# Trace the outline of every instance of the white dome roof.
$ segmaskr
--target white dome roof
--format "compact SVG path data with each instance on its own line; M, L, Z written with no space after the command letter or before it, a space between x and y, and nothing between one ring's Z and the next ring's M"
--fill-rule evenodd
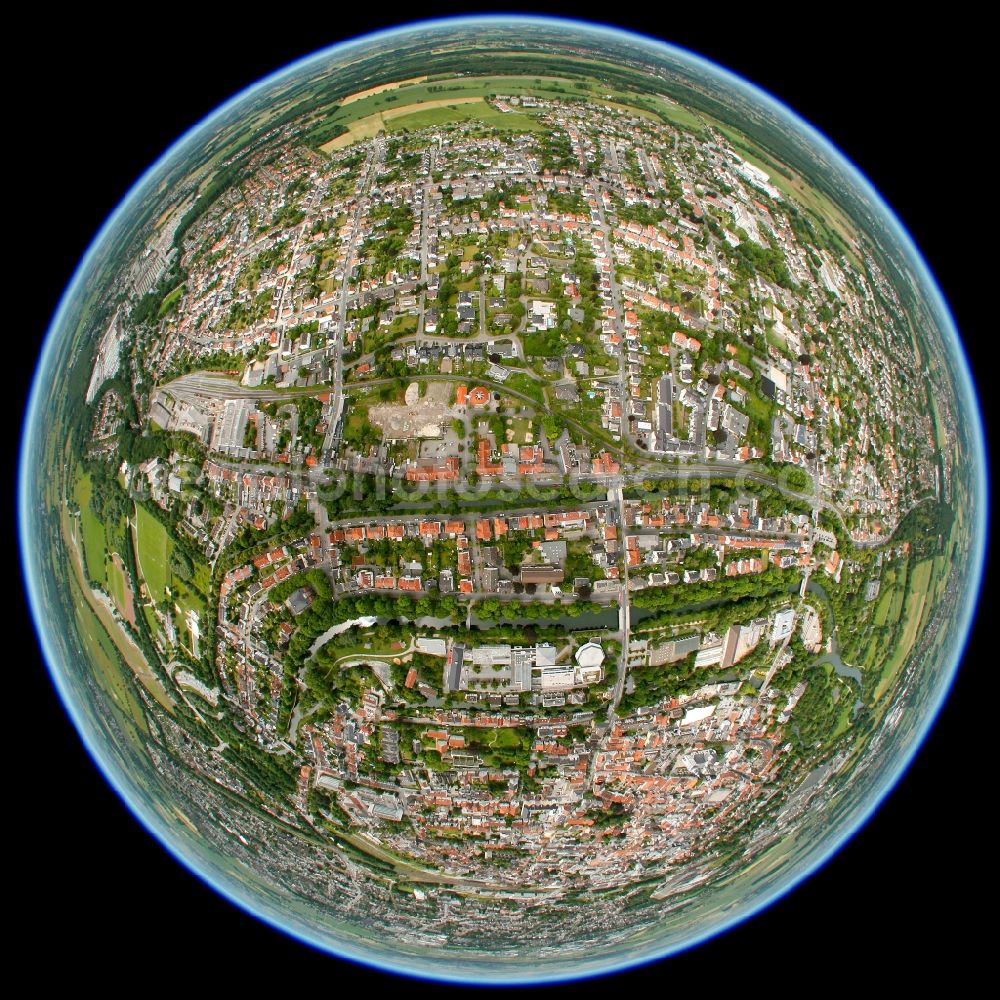
M595 667L601 665L605 657L604 651L600 645L594 641L590 641L581 646L576 652L575 657L576 663L582 667Z

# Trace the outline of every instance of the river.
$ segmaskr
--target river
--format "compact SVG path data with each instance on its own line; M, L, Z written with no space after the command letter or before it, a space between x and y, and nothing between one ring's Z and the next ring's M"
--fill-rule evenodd
M384 621L388 619L379 619L374 616L364 616L334 625L316 638L309 649L309 657L313 656L329 639L356 626L369 628L380 621Z
M807 586L807 590L821 599L826 608L831 629L831 646L830 651L818 660L818 664L831 663L839 676L849 677L857 682L860 686L862 682L862 675L858 669L844 663L839 653L839 646L836 633L836 623L832 608L826 593L822 586L811 577Z

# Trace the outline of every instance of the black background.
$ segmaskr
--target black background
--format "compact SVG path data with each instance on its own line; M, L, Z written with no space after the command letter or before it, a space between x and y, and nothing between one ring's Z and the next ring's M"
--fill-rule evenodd
M28 28L9 40L19 68L5 118L14 222L5 234L14 258L7 294L8 336L20 353L21 412L46 325L74 268L101 224L143 171L182 133L225 99L291 60L357 33L421 17L483 8L428 4L399 15L274 4L265 16L253 8L171 8L155 15L132 10L124 21L93 12L54 16L28 12ZM693 49L774 93L827 135L874 183L921 247L954 312L989 419L993 415L989 337L995 328L996 258L985 253L985 232L994 224L993 161L982 152L996 115L986 109L983 27L951 19L875 18L863 8L689 5L641 10L550 4L532 10L607 20ZM560 992L631 988L773 990L896 985L944 970L956 985L985 960L977 907L988 901L994 843L983 816L997 792L983 733L996 727L978 709L994 692L985 622L993 603L984 591L979 619L950 699L919 757L869 824L811 879L757 917L697 949L617 977L548 990ZM412 984L323 955L275 932L221 899L172 860L131 816L93 767L47 680L26 610L12 604L19 652L16 709L30 734L8 760L23 788L24 813L14 804L18 849L7 861L30 875L20 908L25 939L53 943L52 962L139 989L143 969L153 985L174 989L216 982L243 989L412 989L451 993L457 988Z

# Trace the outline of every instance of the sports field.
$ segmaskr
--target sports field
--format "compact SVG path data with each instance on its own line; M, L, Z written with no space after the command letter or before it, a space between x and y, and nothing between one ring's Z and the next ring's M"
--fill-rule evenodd
M169 583L169 566L170 542L166 531L159 521L145 510L142 506L136 505L135 535L136 555L138 566L153 601L159 605L165 600L167 587Z

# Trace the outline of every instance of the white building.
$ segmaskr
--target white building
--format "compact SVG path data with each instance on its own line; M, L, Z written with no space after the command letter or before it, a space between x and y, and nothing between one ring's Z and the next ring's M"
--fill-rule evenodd
M795 618L794 608L786 608L776 614L772 628L770 641L772 645L783 641L792 634Z

